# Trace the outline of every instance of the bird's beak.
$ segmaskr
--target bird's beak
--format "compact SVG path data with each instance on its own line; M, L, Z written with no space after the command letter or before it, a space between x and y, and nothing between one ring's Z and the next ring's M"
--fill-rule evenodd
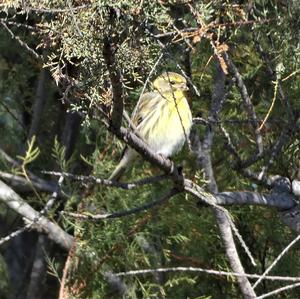
M189 89L187 85L188 84L182 83L181 88L183 91L188 91Z

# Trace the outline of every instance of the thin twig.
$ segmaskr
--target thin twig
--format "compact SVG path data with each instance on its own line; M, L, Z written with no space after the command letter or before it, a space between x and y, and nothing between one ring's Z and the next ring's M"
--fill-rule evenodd
M76 18L74 14L74 10L70 1L71 0L67 0L67 3L69 7L71 16L72 16L73 22L75 26L77 32L80 37L83 37L83 35L80 29Z
M194 91L197 96L200 96L200 93L198 89L194 84L190 78L188 77L183 69L177 62L173 57L174 56L170 55L169 56L174 62L175 60L176 65L176 66L192 87ZM147 31L149 35L155 39L160 47L161 47L163 51L167 51L167 46L162 43L151 31L150 29L146 28Z
M278 78L275 82L273 99L272 100L271 105L263 121L258 129L259 130L261 130L264 126L270 115L270 114L274 107L277 96L278 86L278 82L279 84Z
M88 8L92 5L90 4L86 4L75 7L69 8L61 8L63 9L55 8L45 8L31 7L25 6L23 7L24 11L34 11L38 13L53 13L51 14L59 13L63 13L73 11L84 10L82 9Z
M300 69L298 69L294 71L290 74L281 80L283 82L287 80L293 76L300 72Z
M42 58L36 51L31 48L17 36L11 31L11 30L5 23L1 18L0 21L1 24L10 35L13 40L15 40L24 48L38 60L41 60Z
M228 222L234 233L238 239L253 265L256 265L255 261L248 247L242 237L239 233L237 228L233 221L232 220L228 211L228 210L223 207L220 206L216 203L218 202L217 195L212 194L205 191L200 187L192 182L192 181L185 179L184 181L184 185L185 191L186 191L191 194L197 198L201 200L201 202L207 205L212 207L216 210L222 212L226 217Z
M145 211L158 205L161 205L167 201L172 197L177 194L182 192L176 189L171 189L170 191L163 196L157 200L150 202L138 207L123 211L115 212L116 213L100 214L82 214L63 211L60 213L63 215L69 216L73 218L75 218L79 220L87 220L96 221L108 219L112 219L119 218L130 215L139 213L140 212Z
M271 80L277 80L276 76L277 77L276 71L273 70L272 64L267 54L264 50L260 43L256 34L254 30L252 30L254 43L257 51L261 57L262 61L264 62L271 77ZM282 86L280 82L278 82L278 90L279 98L280 96L282 102L285 106L286 107L286 111L290 121L294 122L295 121L295 117L293 109L293 107L291 107L291 104L285 94Z
M26 127L25 126L18 118L18 117L14 115L14 114L10 109L4 102L4 100L2 100L1 102L0 100L0 105L2 105L7 112L7 113L11 115L14 120L18 123L25 133L26 130Z
M276 265L279 261L287 252L300 238L300 235L298 235L293 241L289 243L289 244L277 257L273 262L266 270L261 276L255 283L253 286L254 290L257 286L264 278Z
M227 218L234 233L238 239L247 256L248 256L253 266L255 266L257 265L252 254L249 249L249 248L246 244L238 230L236 226L231 218L231 217L228 211L226 211Z
M233 142L229 134L225 128L221 125L219 126L221 133L222 131L225 140L226 146L227 148L230 152L236 159L239 165L242 161L237 149L233 143Z
M161 60L164 56L165 54L163 49L157 59L155 63L149 73L147 77L143 86L143 88L139 97L139 99L132 114L132 118L134 116L138 107L142 97L149 82L152 76L155 71Z
M260 275L256 274L239 273L222 271L218 270L207 269L196 267L169 267L167 268L145 269L127 271L125 272L119 272L114 274L117 276L124 276L143 275L158 272L164 273L167 272L197 272L210 274L215 275L223 276L227 276L232 277L230 276L241 277L247 277L251 279L255 279L260 277ZM264 278L265 280L280 281L290 281L295 282L300 281L300 277L295 277L273 276L265 276Z
M5 243L16 237L29 229L30 229L30 228L32 224L30 223L27 224L21 228L0 239L0 246Z
M237 87L238 87L245 106L247 112L249 117L252 121L251 123L254 129L255 134L256 138L256 143L259 157L263 152L263 139L261 134L259 130L259 126L257 117L255 111L254 107L249 96L248 92L242 77L238 70L234 64L229 57L227 53L224 53L224 58L229 70L235 78L236 80Z
M76 252L76 239L74 239L74 241L68 253L68 256L63 269L62 277L60 283L59 298L57 299L65 299L69 297L67 285L68 270L69 270L72 263L72 259L73 259Z
M89 176L77 175L65 172L46 171L42 171L43 174L45 174L57 176L63 176L67 178L85 183L88 182L93 182L96 184L102 185L110 187L116 187L127 190L130 190L138 187L144 185L156 183L168 178L168 176L166 175L155 176L140 180L128 183L124 183L122 182L105 179L103 179L93 176Z
M291 289L298 287L300 287L300 283L297 283L290 285L280 288L277 289L268 293L262 295L256 298L257 299L261 299L269 297L280 293L281 292Z

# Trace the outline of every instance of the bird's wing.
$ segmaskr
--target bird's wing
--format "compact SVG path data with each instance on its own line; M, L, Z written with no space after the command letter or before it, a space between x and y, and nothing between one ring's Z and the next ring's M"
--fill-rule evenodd
M161 96L160 93L156 92L148 92L150 93L146 93L141 97L137 107L136 106L135 112L132 117L132 121L135 126L137 126L152 112L156 109L158 104L161 100Z

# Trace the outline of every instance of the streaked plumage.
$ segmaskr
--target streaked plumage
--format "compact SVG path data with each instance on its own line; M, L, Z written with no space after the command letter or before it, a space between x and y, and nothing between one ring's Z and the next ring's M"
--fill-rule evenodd
M179 151L182 147L189 135L192 124L192 115L184 92L187 90L186 79L182 76L176 73L170 72L166 72L159 76L153 83L155 91L144 94L141 98L134 111L132 118L132 122L136 127L140 135L149 146L157 153L169 157ZM109 179L118 180L129 165L131 165L138 155L137 152L130 148L126 148L122 158L116 169L112 174Z

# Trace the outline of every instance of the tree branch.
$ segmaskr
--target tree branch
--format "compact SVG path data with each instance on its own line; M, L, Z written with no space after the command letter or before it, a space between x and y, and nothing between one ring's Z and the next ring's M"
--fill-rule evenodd
M0 177L4 180L19 193L32 193L33 191L32 186L39 191L44 192L51 193L55 191L56 187L56 183L52 181L47 181L43 179L39 178L37 181L36 176L34 178L30 177L31 180L29 181L23 177L13 174L1 171L0 172Z
M139 213L140 212L145 211L158 205L161 205L167 201L172 197L177 194L181 192L180 191L175 189L172 189L167 193L163 196L157 200L150 202L138 207L127 210L117 212L113 213L103 214L81 214L69 212L61 212L61 214L75 218L81 220L90 220L95 221L109 219L119 218L130 215Z
M5 29L8 32L12 39L17 41L21 47L25 48L35 59L39 60L43 59L42 58L36 51L31 48L23 41L17 36L12 32L12 31L5 23L2 19L0 19L0 23Z
M170 268L166 268L146 269L134 270L123 272L115 273L116 276L126 276L143 275L151 273L159 272L163 273L168 272L184 272L201 273L205 273L220 276L224 276L247 277L252 279L256 279L261 277L261 275L255 274L243 274L239 273L222 271L210 269L206 269L197 267L168 267ZM274 276L266 276L262 279L266 280L279 281L285 281L298 282L300 281L300 277L296 277Z
M253 38L256 49L260 56L262 60L265 64L270 75L272 80L276 80L276 71L273 70L271 62L267 54L263 49L254 31L253 32ZM278 88L279 94L282 102L286 108L289 121L290 120L293 124L295 121L295 116L293 110L290 103L283 90L282 85L279 80L278 84Z
M280 210L287 210L292 208L296 206L297 204L295 196L289 193L275 194L277 193L270 194L266 194L253 192L249 192L245 191L246 192L224 192L216 194L216 204L221 205L259 205L271 207L274 207Z
M269 297L275 295L279 294L281 292L291 289L298 287L300 287L300 283L296 283L291 285L290 285L279 288L275 290L262 295L258 297L257 298L257 299L261 299Z
M218 188L214 176L211 158L211 150L214 133L213 129L214 127L212 124L207 126L203 142L200 141L199 137L195 136L195 143L194 150L196 153L198 159L198 163L204 170L205 176L209 183L209 191L212 193L218 193ZM228 259L233 270L238 273L244 274L244 270L238 255L236 247L233 238L232 227L228 217L228 213L218 208L213 208L220 232L221 237L223 241ZM214 121L218 120L220 111L225 98L225 75L220 65L219 60L216 59L216 73L215 73L211 108L210 106L209 118ZM245 298L255 298L255 293L246 277L238 277L239 286ZM244 248L248 250L247 246L243 246Z
M165 157L154 152L149 146L149 145L142 140L129 130L122 127L118 130L113 127L108 127L109 130L116 135L119 139L124 141L127 144L134 149L146 160L154 165L158 167L171 177L173 180L182 182L182 178L178 173L178 171L173 162L169 159Z
M229 57L227 53L225 51L224 56L224 60L225 60L229 70L236 80L237 87L238 87L244 103L247 112L250 119L255 132L257 149L258 151L256 155L260 157L263 153L263 141L261 133L260 133L258 120L252 103L250 98L245 84L241 75L236 67ZM246 163L247 164L251 162Z
M127 183L100 178L93 176L76 175L69 173L64 172L46 171L42 171L42 173L57 176L63 176L70 179L84 183L92 182L93 183L109 187L115 187L127 190L131 190L141 186L158 182L160 182L165 179L166 179L170 178L168 177L170 176L164 175L155 176L136 181ZM0 174L1 176L1 171Z
M121 74L117 66L116 57L115 59L115 54L117 50L117 45L112 43L111 37L104 37L103 55L109 72L109 75L112 87L113 101L113 105L111 115L111 125L116 131L120 128L122 123L123 109L124 104L123 103L123 90L122 83Z
M47 234L49 238L62 247L67 250L71 248L73 240L73 237L68 234L64 231L56 224L52 222L45 217L40 215L40 213L35 210L28 204L16 193L8 186L0 180L0 200L7 205L17 213L22 216L28 221L34 224L34 229L41 230Z

